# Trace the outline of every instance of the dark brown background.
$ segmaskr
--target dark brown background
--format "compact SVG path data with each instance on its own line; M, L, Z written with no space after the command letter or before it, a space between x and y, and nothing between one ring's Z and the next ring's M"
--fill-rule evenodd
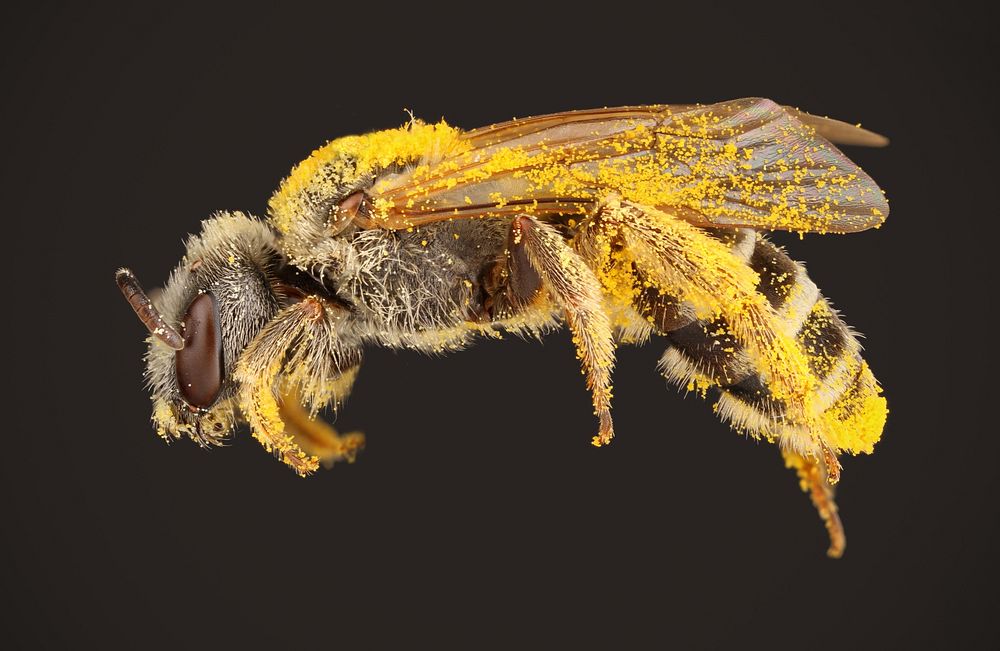
M997 17L956 7L800 5L702 3L648 7L619 2L597 14L566 8L548 17L504 3L444 13L424 5L221 10L163 2L156 9L49 6L6 10L0 21L3 208L8 258L4 328L9 356L0 473L0 584L7 602L0 612L4 647L358 647L422 641L446 646L653 645L686 648L990 648L996 644L999 445L993 415L995 201L997 134L991 35ZM207 453L184 441L167 447L153 435L141 378L142 330L111 281L115 267L128 263L149 286L161 283L182 252L181 239L217 208L263 212L268 195L292 165L331 137L402 124L405 108L464 127L557 110L629 103L717 101L761 95L870 126L894 139L890 149L849 151L888 192L893 212L884 229L845 237L779 238L866 338L867 358L887 390L892 414L875 456L846 459L840 501L851 544L843 561L825 559L825 531L773 446L743 440L715 420L707 402L677 395L653 370L663 345L622 349L616 379L617 441L607 450L587 445L595 425L567 335L553 335L546 343L490 342L446 359L372 349L340 425L367 431L370 445L358 462L302 481L266 455L244 431L228 449Z

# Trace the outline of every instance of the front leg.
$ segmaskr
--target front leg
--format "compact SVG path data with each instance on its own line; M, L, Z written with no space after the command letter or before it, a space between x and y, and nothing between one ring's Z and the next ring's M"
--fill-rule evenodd
M345 317L343 309L317 296L310 296L281 310L254 339L242 354L234 375L240 385L238 401L255 437L265 448L303 476L317 469L320 459L314 454L307 454L296 442L295 434L301 434L301 428L295 422L286 430L286 418L293 415L294 408L285 403L283 415L279 392L294 392L298 403L306 407L309 418L314 418L319 409L338 398L338 392L344 391L343 371L352 369L360 363L360 349L343 347L338 340L337 325Z
M358 453L363 449L365 441L364 434L358 431L341 434L330 424L312 414L305 407L301 392L297 386L289 386L282 391L279 407L279 413L286 430L301 449L309 455L315 456L323 466L328 468L337 462L344 461L353 463ZM349 392L357 373L358 366L344 372L337 382L339 386L335 390L338 401L342 401Z
M564 311L592 396L595 413L599 419L599 433L591 441L596 447L608 444L614 436L613 423L610 411L611 397L611 374L613 369L615 345L609 319L603 308L601 288L598 280L582 258L571 249L555 229L529 216L522 215L513 219L510 243L510 260L514 263L525 259L528 264L521 264L520 277L511 278L512 287L531 287L531 278L525 278L524 274L534 272L540 277L542 285L550 291L559 307ZM512 271L517 272L517 267L511 266Z

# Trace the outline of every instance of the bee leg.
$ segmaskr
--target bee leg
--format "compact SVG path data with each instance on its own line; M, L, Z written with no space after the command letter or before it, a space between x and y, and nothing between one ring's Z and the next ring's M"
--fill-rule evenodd
M515 241L515 234L519 234L520 230L512 228L508 236L504 255L485 268L480 275L479 282L482 293L481 307L472 315L473 321L481 323L490 323L515 317L527 309L538 298L542 288L542 280L529 261L525 247L521 240Z
M335 307L318 297L310 296L281 310L257 335L243 353L233 376L240 384L238 395L239 404L255 438L267 449L302 476L309 474L318 468L319 458L304 451L288 431L277 396L279 389L295 387L301 404L307 404L312 415L324 404L335 399L342 368L351 368L360 364L360 353L337 348L335 325L341 315Z
M354 462L358 453L363 449L365 440L363 433L355 431L340 435L335 428L304 409L301 392L297 386L287 386L282 393L279 409L279 413L287 431L293 438L296 444L307 454L315 456L324 467L328 468L338 461ZM357 374L358 366L346 371L336 382L345 387L336 391L338 398L343 399L347 394Z
M523 251L530 265L541 278L543 284L554 296L558 304L564 311L592 396L595 413L599 419L599 433L591 441L596 447L608 444L614 435L610 410L611 396L611 374L614 364L614 341L609 319L603 308L600 283L582 258L569 247L557 231L529 216L521 215L513 219L510 245Z
M768 374L770 393L786 405L788 418L803 419L807 411L805 407L814 391L815 380L809 369L808 359L793 337L785 333L777 314L757 288L759 276L724 244L707 237L698 228L675 216L651 207L608 197L594 215L586 219L578 230L574 246L593 267L610 293L623 302L636 302L642 290L636 272L652 287L664 295L674 297L691 308L697 318L705 320L724 318L729 334L736 339Z
M809 458L787 450L781 450L786 466L795 470L798 476L802 490L807 493L823 520L830 538L830 546L827 553L830 558L841 558L846 547L846 538L844 528L838 514L838 508L834 499L834 488L829 480L828 461L822 458ZM834 456L833 463L839 464Z

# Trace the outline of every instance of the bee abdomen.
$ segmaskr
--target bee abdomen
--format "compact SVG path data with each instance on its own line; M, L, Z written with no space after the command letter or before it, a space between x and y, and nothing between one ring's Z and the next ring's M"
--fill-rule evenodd
M803 266L791 260L783 251L752 231L752 246L744 258L759 277L757 291L766 298L778 317L776 325L804 351L813 388L804 417L790 418L788 406L772 394L766 371L736 338L724 317L711 320L683 319L684 307L666 296L655 302L648 293L638 308L671 343L659 363L666 378L689 391L705 392L710 388L720 391L717 413L739 431L780 441L806 453L815 449L818 433L836 449L867 452L878 438L885 418L885 403L873 376L861 357L858 340L810 280Z

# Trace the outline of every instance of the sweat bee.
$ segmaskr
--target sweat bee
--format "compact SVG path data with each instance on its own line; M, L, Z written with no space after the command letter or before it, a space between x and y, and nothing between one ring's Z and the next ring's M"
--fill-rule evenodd
M658 365L664 376L685 390L717 395L714 410L738 432L778 443L787 465L794 468L830 531L830 556L841 556L846 542L831 489L840 476L839 453L870 453L886 422L886 403L854 336L797 262L762 234L768 231L846 233L881 226L889 211L880 187L831 143L880 147L888 141L868 130L759 99L742 99L710 105L661 105L573 111L507 122L469 131L414 119L399 128L332 140L295 167L271 198L266 222L239 212L218 212L186 243L186 254L154 302L127 268L117 271L117 283L150 333L146 364L156 430L167 441L186 436L203 446L220 445L238 422L246 422L263 447L303 476L316 470L320 462L352 461L364 442L360 433L341 435L317 418L318 410L341 403L351 390L366 344L438 352L461 349L477 336L506 332L539 335L564 323L570 329L598 420L596 447L613 440L611 378L617 345L662 337L667 347Z

